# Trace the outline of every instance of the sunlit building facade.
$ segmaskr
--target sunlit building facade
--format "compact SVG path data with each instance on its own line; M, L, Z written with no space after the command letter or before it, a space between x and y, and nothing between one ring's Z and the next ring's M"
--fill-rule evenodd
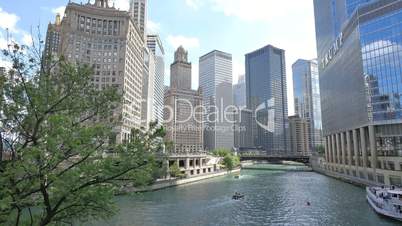
M203 103L206 110L206 115L204 125L205 129L204 134L204 146L206 150L213 150L223 148L231 150L234 144L233 125L233 117L225 112L229 111L233 111L232 80L232 55L221 51L215 50L199 58L199 84L203 94Z
M71 2L67 5L64 18L60 21L59 16L54 25L49 25L45 53L61 55L71 63L86 64L92 66L94 73L91 80L92 84L98 89L104 89L108 87L115 87L122 96L122 103L116 107L113 117L119 119L119 124L113 129L117 135L116 141L121 142L128 139L132 129L141 127L141 107L143 79L144 48L144 39L128 12L118 10L109 5L108 1L104 0L97 0L93 3L79 4Z
M165 58L164 60L165 54L164 49L161 41L158 35L147 35L147 46L154 56L155 60L155 81L153 89L154 89L153 113L153 120L158 122L161 125L163 122L164 95L164 90L165 68Z

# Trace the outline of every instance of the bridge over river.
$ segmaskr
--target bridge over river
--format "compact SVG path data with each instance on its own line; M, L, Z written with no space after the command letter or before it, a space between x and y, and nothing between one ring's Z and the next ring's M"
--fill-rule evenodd
M238 151L241 161L264 161L272 163L279 163L285 161L300 162L298 163L309 164L310 162L310 156L306 155L283 154L271 153L267 151L254 149L242 149Z

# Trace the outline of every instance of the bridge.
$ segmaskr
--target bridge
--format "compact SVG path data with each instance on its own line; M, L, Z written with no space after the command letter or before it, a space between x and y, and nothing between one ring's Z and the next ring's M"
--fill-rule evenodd
M301 163L305 164L309 164L310 160L310 156L306 155L278 154L274 153L270 153L266 151L262 150L254 149L240 149L239 152L238 151L241 161L265 161L274 163L278 163L282 161L292 161Z

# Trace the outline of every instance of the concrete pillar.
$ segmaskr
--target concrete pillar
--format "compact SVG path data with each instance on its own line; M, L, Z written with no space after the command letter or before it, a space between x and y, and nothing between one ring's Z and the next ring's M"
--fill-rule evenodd
M359 166L360 159L359 155L359 152L357 131L355 128L353 131L353 148L355 156L355 162L356 170Z
M187 171L190 167L190 160L191 159L187 158L185 160L185 168Z
M351 171L352 165L352 153L351 149L352 151L351 136L351 131L347 131L346 134L347 149L348 163L349 168Z
M375 133L375 129L373 125L370 125L369 128L369 142L371 154L371 166L375 173L375 171L377 167L377 155L376 142ZM376 177L375 174L374 176Z
M327 163L329 163L329 152L328 145L328 141L327 137L323 138L325 139L325 158Z
M345 140L345 132L342 132L340 135L341 140L340 138L341 143L340 148L341 146L341 152L342 158L341 156L342 163L345 167L347 165L346 160L346 151L345 147L346 149Z
M336 152L335 137L335 135L331 135L332 150L333 156L332 155L333 161L334 165L335 164L337 163Z
M336 135L336 141L337 157L337 163L341 165L342 164L341 159L341 154L340 139L340 135L338 132Z
M365 128L363 127L364 128L360 128L360 137L361 145L363 160L363 167L366 168L367 168L367 150L366 145L365 132Z

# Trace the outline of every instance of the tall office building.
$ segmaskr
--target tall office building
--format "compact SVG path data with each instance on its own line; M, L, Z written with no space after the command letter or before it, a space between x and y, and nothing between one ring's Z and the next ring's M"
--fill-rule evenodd
M129 9L130 14L133 19L134 23L136 24L140 31L140 32L144 38L145 41L147 33L146 35L147 29L146 31L147 25L147 0L130 0L130 11Z
M144 48L143 78L142 76L143 83L142 86L142 105L141 109L142 127L145 129L149 129L150 123L156 121L156 118L154 118L155 106L155 96L156 74L156 62L155 55L148 48Z
M254 148L252 128L253 124L253 111L244 108L238 110L237 114L234 114L234 146L236 149L245 148Z
M310 123L309 130L310 128L309 135L310 139L309 146L310 151L314 150L318 145L322 145L322 132L321 109L318 68L317 61L315 60L308 60L298 59L292 66L293 78L294 98L295 114L299 116L300 118L305 119Z
M164 89L165 67L164 56L165 52L161 41L158 35L147 35L147 45L149 49L155 57L155 72L154 95L153 120L157 120L159 124L163 124L163 119L164 97Z
M245 75L240 75L238 81L238 83L233 85L233 104L239 108L241 109L246 108L246 88Z
M343 14L350 14L350 18L344 21L330 13L334 10L330 0L315 0L316 30L322 110L323 133L326 141L325 150L325 169L345 177L373 182L397 185L402 185L402 118L401 98L402 90L402 57L401 53L402 39L402 0L357 1L345 0ZM341 30L337 33L330 32L327 26L335 23L343 23Z
M184 48L180 46L175 53L175 59L173 64L171 64L171 82L170 87L165 93L164 102L165 106L164 117L164 125L167 131L165 139L173 143L175 153L176 152L184 153L191 152L198 152L203 150L203 126L202 121L203 117L202 104L202 93L200 90L196 91L191 89L191 64L188 60L188 52Z
M45 53L57 51L58 55L63 55L65 59L71 62L92 65L94 72L92 82L96 88L101 89L112 86L117 88L122 95L122 102L120 106L116 107L115 117L122 116L119 125L114 129L117 134L117 142L121 142L128 138L133 128L140 128L141 124L141 104L143 69L143 52L144 40L139 30L131 18L128 12L116 10L115 8L108 5L108 1L104 0L96 0L94 4L79 4L70 2L67 6L65 12L65 16L61 22L56 19L56 24L49 26L46 48ZM57 33L55 33L55 26Z
M258 148L264 149L270 154L287 154L289 150L288 123L287 119L288 117L287 95L286 78L285 51L281 49L269 45L246 55L246 90L247 108L253 111L255 118L253 128L254 145Z
M226 111L235 110L234 108L227 109L228 107L233 105L232 88L232 55L221 51L215 50L199 58L199 84L203 94L203 102L208 114L205 118L204 145L205 149L210 150L221 148L232 149L234 144L233 137L233 119L231 114L226 114Z

